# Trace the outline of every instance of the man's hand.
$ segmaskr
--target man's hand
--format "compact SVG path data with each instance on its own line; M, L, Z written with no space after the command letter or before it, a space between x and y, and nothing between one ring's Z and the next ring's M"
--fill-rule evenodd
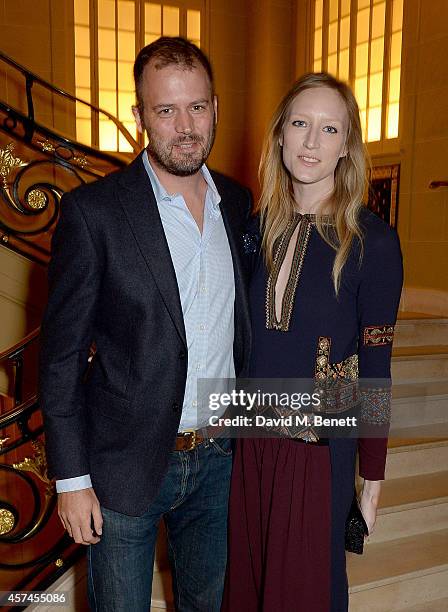
M99 543L102 532L102 527L103 521L99 502L94 492L93 488L82 489L82 490L58 493L58 513L64 527L76 543L86 545ZM93 521L94 532L92 529L92 519Z
M381 490L381 481L374 481L364 480L364 484L360 501L360 507L368 528L369 536L373 531L376 520L377 509Z

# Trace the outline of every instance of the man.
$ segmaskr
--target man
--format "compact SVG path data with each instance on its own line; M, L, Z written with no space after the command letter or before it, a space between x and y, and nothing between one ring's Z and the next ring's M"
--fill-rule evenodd
M248 359L250 327L242 261L243 229L250 206L248 191L204 166L213 143L217 113L211 67L203 52L184 39L163 37L141 50L134 65L137 105L133 110L139 132L147 131L149 143L145 151L124 170L63 196L60 220L53 239L53 258L49 269L50 295L42 330L41 390L50 474L57 482L59 513L64 526L76 542L89 545L89 600L93 610L148 611L150 603L155 540L160 517L165 519L177 610L209 612L219 611L225 571L227 502L231 464L230 440L203 439L197 412L197 378L229 378L245 372ZM89 349L94 342L97 352L86 374Z

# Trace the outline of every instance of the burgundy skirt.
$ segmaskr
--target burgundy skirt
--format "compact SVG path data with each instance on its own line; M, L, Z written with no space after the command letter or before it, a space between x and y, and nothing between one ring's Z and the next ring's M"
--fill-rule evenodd
M331 522L331 472L329 447L315 446L286 439L243 439L236 444L229 508L229 540L228 563L222 612L328 612L330 608Z

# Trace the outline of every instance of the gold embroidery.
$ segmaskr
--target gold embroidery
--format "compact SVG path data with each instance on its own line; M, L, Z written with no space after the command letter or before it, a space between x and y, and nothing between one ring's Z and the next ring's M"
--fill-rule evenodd
M310 443L317 442L319 437L312 424L312 417L303 413L301 409L277 406L263 405L256 405L253 413L257 416L263 416L265 420L262 426L265 434L273 433L285 437L295 439L300 439Z
M286 332L288 331L297 288L308 244L312 226L310 219L306 216L296 215L289 224L280 239L274 258L273 267L267 282L266 295L266 325L267 329L274 329ZM282 300L280 321L277 320L275 305L275 296L276 286L281 267L287 252L290 241L299 223L299 228L290 272Z
M319 337L315 368L315 377L319 384L316 390L320 397L320 402L319 411L335 413L344 412L354 407L358 402L358 390L357 386L358 372L358 354L353 354L341 362L334 363L330 363L331 337Z
M361 402L361 415L360 413L361 422L371 425L385 425L390 423L391 415L391 388L363 388L361 391L362 404Z
M357 380L358 376L358 354L353 354L341 362L340 363L328 364L328 376L334 379L343 378L349 380Z
M323 380L327 378L327 375L329 360L331 344L331 338L327 337L319 337L318 348L316 359L315 374L315 378L319 380Z
M390 345L393 343L394 333L394 325L384 325L382 326L369 326L364 328L363 341L364 346L381 346Z

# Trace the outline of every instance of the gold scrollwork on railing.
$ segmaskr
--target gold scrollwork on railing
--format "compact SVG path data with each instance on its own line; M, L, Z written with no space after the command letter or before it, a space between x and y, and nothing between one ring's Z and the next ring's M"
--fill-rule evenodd
M10 532L14 529L15 525L15 518L12 512L5 508L0 508L0 535L4 535Z
M43 152L55 152L55 147L51 141L47 139L43 141L37 141L37 142L41 147Z
M47 462L44 444L39 439L31 441L31 443L33 450L33 457L27 457L18 463L14 463L13 466L17 470L30 472L34 474L45 484L49 487L50 493L52 493L52 484L47 475Z
M37 141L41 148L44 153L58 153L58 148L48 139L41 141ZM81 168L85 168L89 163L85 155L80 153L78 154L75 153L72 157L68 158L71 162L78 164Z
M15 146L13 142L9 142L4 148L0 148L0 174L3 184L4 189L7 190L8 188L8 179L11 172L15 169L19 167L25 166L28 164L24 162L18 157L14 157L13 153Z
M45 208L46 204L47 204L47 200L46 196L44 192L38 189L32 189L27 196L27 201L30 207L37 210Z

